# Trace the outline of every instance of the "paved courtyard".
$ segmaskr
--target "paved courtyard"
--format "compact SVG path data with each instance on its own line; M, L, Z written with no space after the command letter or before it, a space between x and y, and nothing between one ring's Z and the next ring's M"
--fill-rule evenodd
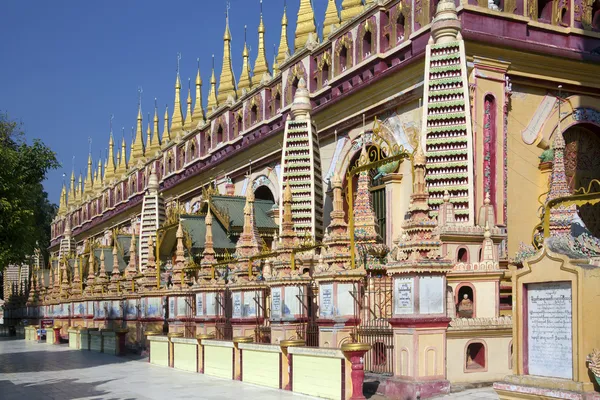
M69 399L121 400L138 399L234 399L238 400L247 399L308 399L308 397L283 391L255 386L235 381L227 380L151 365L143 358L136 359L119 357L99 353L71 350L65 345L56 346L21 340L0 339L0 399L6 400ZM442 398L471 400L480 399L497 399L493 391L488 388L474 390L450 395ZM374 396L376 400L382 397Z

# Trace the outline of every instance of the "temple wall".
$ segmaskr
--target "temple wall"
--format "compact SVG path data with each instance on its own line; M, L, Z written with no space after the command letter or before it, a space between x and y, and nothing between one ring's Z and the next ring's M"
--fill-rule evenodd
M533 227L539 222L538 211L541 204L536 199L548 190L547 183L542 179L539 167L539 156L543 150L533 145L529 145L524 142L522 135L523 131L529 132L533 127L528 129L529 122L544 114L544 109L539 107L545 93L544 89L514 84L509 115L507 144L508 150L508 227L509 231L508 240L508 256L513 256L518 249L520 242L530 243Z
M243 373L243 380L249 383L276 388L279 388L280 382L280 363L281 351L278 345L273 346L263 345L250 345L253 346L259 346L266 350L258 350L243 349L242 365ZM266 351L267 346L274 350L273 352Z
M510 344L512 340L512 336L500 337L489 337L473 339L477 337L477 332L473 332L473 336L464 338L454 338L448 337L447 342L447 378L451 383L472 382L489 382L502 379L511 372L510 366L511 362ZM484 344L485 348L486 360L485 367L477 369L469 369L466 367L467 359L467 348L468 344L473 342L480 342Z

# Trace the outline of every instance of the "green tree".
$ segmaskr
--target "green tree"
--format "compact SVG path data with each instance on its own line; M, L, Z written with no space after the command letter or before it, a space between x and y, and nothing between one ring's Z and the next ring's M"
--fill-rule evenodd
M32 144L27 144L21 124L9 119L6 114L0 114L0 272L9 264L23 262L32 254L38 245L43 252L48 248L50 237L50 224L57 210L57 206L49 202L47 194L43 189L42 183L46 177L47 172L60 166L55 153L39 140L33 140Z

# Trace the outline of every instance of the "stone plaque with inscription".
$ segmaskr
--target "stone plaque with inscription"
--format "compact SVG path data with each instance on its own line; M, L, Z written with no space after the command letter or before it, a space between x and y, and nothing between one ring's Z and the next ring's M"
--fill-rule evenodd
M396 277L394 280L394 314L414 314L414 304L413 279L415 278L409 277Z
M550 283L536 283L527 285L527 342L528 374L533 375L572 379L572 307L571 286L570 282L554 282Z
M274 318L280 318L281 316L281 288L273 288L271 291L271 316Z
M333 284L326 284L321 286L320 291L320 317L333 317Z

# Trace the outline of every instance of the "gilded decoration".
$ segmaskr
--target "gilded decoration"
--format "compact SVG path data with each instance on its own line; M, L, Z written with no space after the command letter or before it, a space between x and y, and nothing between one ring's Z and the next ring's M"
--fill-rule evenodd
M427 0L415 0L415 8L414 13L415 17L415 21L418 25L417 29L423 28L431 22L430 2Z
M239 136L244 129L244 123L243 121L244 111L241 109L234 113L234 135L235 137Z
M582 25L583 29L588 30L594 30L593 21L593 14L592 16L594 2L599 0L583 0L581 10L578 11L579 5L575 4L575 18L574 16L575 21L580 20ZM600 28L599 26L595 28Z
M395 46L410 36L412 23L411 18L411 8L410 4L405 4L401 2L391 8L389 22L384 28L384 33L388 35L389 39L389 46L390 48Z
M548 22L553 25L562 25L561 17L561 13L562 9L559 5L559 0L550 0L552 3L551 8L551 12L550 21L543 21ZM538 7L538 0L528 0L528 13L530 18L535 21L539 21L540 11Z
M334 56L336 74L340 74L348 68L352 67L353 63L353 43L352 34L349 32L343 36L336 41L335 48L335 58ZM341 58L342 52L345 48L345 60ZM342 62L345 65L341 65Z
M376 36L377 21L375 16L372 16L365 21L359 25L358 30L357 36L359 45L356 57L357 60L360 61L367 58L372 54L378 50L376 49L377 43L377 34ZM364 45L365 41L364 38L367 33L371 33L370 48L367 55L365 53Z
M298 62L289 69L289 71L286 86L286 103L290 105L293 101L294 91L292 88L295 82L297 83L302 77L306 82L307 76L304 66L302 62Z
M263 107L262 96L259 92L258 94L254 95L247 104L244 111L244 122L246 127L250 127L261 121L263 113ZM256 106L256 114L253 120L253 110Z
M282 85L280 81L278 84L274 86L271 90L270 111L270 116L272 117L276 115L281 108L282 90Z
M332 63L331 58L331 52L327 51L317 56L316 61L316 70L314 74L314 78L317 83L317 89L321 89L326 86L331 78L331 67Z
M212 142L215 148L217 146L223 142L227 141L227 137L228 127L226 117L225 115L222 115L214 121L212 133Z

